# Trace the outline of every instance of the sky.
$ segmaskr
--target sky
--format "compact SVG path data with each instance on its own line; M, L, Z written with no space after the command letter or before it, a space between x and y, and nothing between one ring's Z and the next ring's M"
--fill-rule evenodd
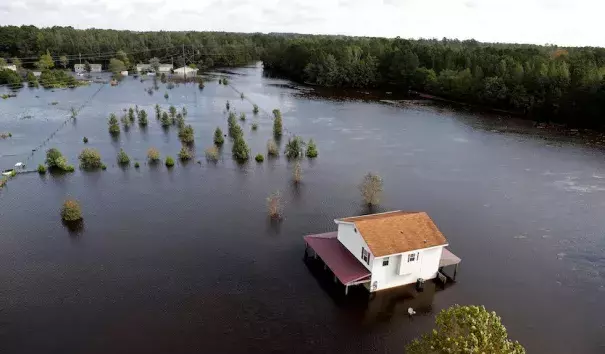
M179 30L251 32L284 32L413 38L443 38L473 39L489 42L509 42L543 44L555 44L567 46L605 46L605 37L602 33L601 19L605 9L605 1L601 0L181 0L177 1L161 0L0 0L0 25L72 26L76 28L105 28L139 30Z

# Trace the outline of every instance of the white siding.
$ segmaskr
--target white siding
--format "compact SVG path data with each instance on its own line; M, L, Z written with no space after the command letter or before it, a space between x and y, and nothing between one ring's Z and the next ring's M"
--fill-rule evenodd
M389 263L386 267L382 265L385 257L376 257L371 268L372 276L370 284L371 291L375 291L408 284L415 283L419 277L426 280L435 278L439 267L443 246L440 246L431 248L389 256ZM412 253L419 253L419 258L413 262L408 262L408 255Z
M360 263L364 265L368 270L372 271L372 263L374 258L371 253L369 248L359 233L360 232L355 232L355 228L353 224L342 223L338 223L338 234L337 238L341 243L346 248L358 259ZM365 248L369 253L369 264L365 262L362 258L362 248Z

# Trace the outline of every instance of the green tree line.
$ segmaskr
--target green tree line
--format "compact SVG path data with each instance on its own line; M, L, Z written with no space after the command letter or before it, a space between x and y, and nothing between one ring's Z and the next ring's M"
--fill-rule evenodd
M539 120L548 120L576 126L605 128L605 48L565 48L550 46L480 43L473 40L415 40L329 36L278 36L266 47L261 57L265 68L280 73L293 80L325 86L362 88L371 87L390 87L401 90L414 90L464 102L508 110L530 115Z

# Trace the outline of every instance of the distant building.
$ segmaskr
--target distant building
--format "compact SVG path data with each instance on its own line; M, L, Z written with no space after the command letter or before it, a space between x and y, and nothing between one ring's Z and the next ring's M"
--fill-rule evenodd
M174 70L174 74L178 75L182 75L195 76L197 73L198 69L196 69L188 67L183 67L175 69Z
M154 71L151 65L149 64L137 64L136 69L138 73L152 72ZM171 64L160 64L158 70L159 73L169 73L173 69L173 65Z
M16 65L5 65L0 68L4 70L6 69L11 70L16 72L17 70L17 69Z
M446 249L448 242L427 214L423 212L412 212L395 211L338 219L334 220L338 227L338 232L304 236L307 246L306 255L309 248L315 253L334 274L335 279L339 279L347 291L349 286L362 284L371 292L415 283L419 286L429 279L445 277L442 273L444 267L458 264L461 260Z
M119 73L123 76L128 76L128 71L122 71Z
M35 77L40 77L41 75L41 71L34 71L32 72Z
M74 72L79 73L81 73L86 72L85 68L86 64L75 64L74 67ZM91 69L90 73L91 72L101 72L102 70L102 65L100 64L89 64Z

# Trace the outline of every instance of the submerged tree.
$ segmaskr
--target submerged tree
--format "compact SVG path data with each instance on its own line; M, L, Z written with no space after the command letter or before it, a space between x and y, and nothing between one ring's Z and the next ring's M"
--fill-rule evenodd
M65 69L66 69L69 63L67 56L63 55L61 57L60 55L59 61L64 70Z
M217 162L219 158L219 151L217 147L215 146L211 146L213 147L210 147L205 150L205 154L206 158L208 161Z
M239 135L237 136L236 136L233 143L232 152L233 158L238 161L242 162L248 160L249 156L249 149L243 137L244 136Z
M93 149L87 148L82 150L78 157L80 163L80 167L84 169L91 169L89 170L100 168L102 164L101 160L101 156L97 149Z
M150 163L155 163L159 162L160 158L160 152L156 149L152 147L148 149L147 153L148 159Z
M140 110L138 113L138 119L139 125L144 126L146 126L148 123L147 114L145 110Z
M281 219L282 215L283 207L280 191L276 191L270 195L267 199L268 211L269 216L273 219Z
M178 154L179 159L184 160L190 160L192 157L192 153L190 149L185 146L182 146L181 149Z
M120 149L119 153L117 155L117 160L118 164L123 165L127 165L130 163L130 159L123 149Z
M276 139L280 139L282 135L283 126L282 125L282 118L281 113L278 109L274 109L276 110L273 110L274 118L273 132L274 136Z
M293 168L292 175L292 179L295 184L297 184L301 182L302 180L302 169L299 161L296 161L296 162Z
M114 136L119 134L120 133L120 129L116 115L112 113L109 118L108 122L109 126L109 130L110 134L114 135Z
M501 322L501 318L494 312L489 312L482 306L465 306L456 305L441 311L436 318L436 329L409 344L406 348L406 353L413 354L438 353L450 353L454 354L473 353L523 354L525 354L525 350L518 342L510 340L505 327Z
M214 133L214 139L213 137L214 143L215 145L220 146L224 143L223 133L219 126L217 127Z
M167 112L163 112L162 111L161 122L162 127L169 127L172 123L169 117Z
M275 141L273 140L269 140L267 143L267 152L268 156L273 157L279 156L279 150L277 145Z
M160 107L159 104L156 104L155 107L156 118L158 121L161 117L162 112Z
M360 186L360 189L363 199L367 205L376 205L379 203L382 191L383 191L383 182L380 176L377 175L370 172L364 178Z
M179 131L179 137L182 143L189 144L193 143L194 141L194 130L192 126L191 125L187 125Z
M76 221L82 219L82 215L80 206L78 202L74 199L67 199L64 203L61 212L61 216L64 221Z
M292 137L294 138L289 139L286 145L285 152L286 157L290 159L296 159L302 156L303 154L304 144L303 140L299 137L297 136Z
M318 156L317 146L313 140L314 139L310 139L307 145L306 156L309 158L314 158Z
M256 115L259 113L259 109L258 105L254 104L253 107L253 114Z

